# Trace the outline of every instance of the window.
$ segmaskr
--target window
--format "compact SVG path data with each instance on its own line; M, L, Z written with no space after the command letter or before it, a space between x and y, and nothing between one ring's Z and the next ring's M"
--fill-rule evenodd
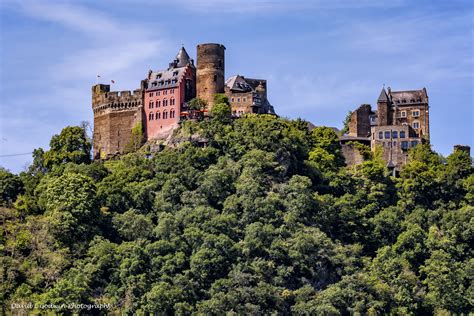
M161 105L161 101L159 100L157 100L156 107L160 107Z
M243 100L243 102L246 102L246 99L248 98L244 97Z
M415 117L419 117L420 113L419 110L415 110L413 111L412 112L412 116Z
M149 109L153 108L153 103L151 100L149 103Z
M150 94L149 92L149 97L153 97L153 92L151 92Z
M391 135L390 131L385 131L385 139L390 139L390 133Z
M408 148L408 141L403 141L402 140L401 145L402 150L407 150Z
M234 102L234 97L232 97L231 100L231 102Z
M156 113L156 118L157 120L161 118L161 113L159 112Z
M158 96L160 96L160 91L157 91L156 94Z
M405 118L406 118L407 114L406 111L401 111L400 113L400 117Z
M237 102L240 102L240 98L237 98Z
M411 141L411 147L415 147L418 143L418 141Z
M172 110L170 112L170 118L174 118L175 116L175 112L176 111Z
M163 119L167 119L168 117L168 112L165 110L163 113Z
M174 94L174 89L171 89L170 93L173 94Z
M396 131L392 131L392 138L398 138L398 132Z
M175 105L175 99L173 98L170 99L170 103L171 107L173 105Z
M154 115L153 112L150 112L149 115L149 119L150 121L154 119Z
M379 139L383 139L383 133L381 130L379 133Z
M405 138L406 137L405 132L406 131L400 131L399 135L401 139L402 138Z
M217 82L217 77L215 74L213 77L213 81L216 82Z
M419 129L419 122L418 121L414 121L412 125L413 128L415 129Z

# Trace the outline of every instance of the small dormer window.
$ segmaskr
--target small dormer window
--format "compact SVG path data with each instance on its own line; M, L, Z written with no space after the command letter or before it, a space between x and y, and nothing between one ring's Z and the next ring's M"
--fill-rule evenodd
M176 72L173 72L173 76L177 76L178 75L178 71L174 71Z
M407 103L406 99L402 99L402 103Z
M160 74L159 72L156 77L156 79L160 79L162 76L161 72Z

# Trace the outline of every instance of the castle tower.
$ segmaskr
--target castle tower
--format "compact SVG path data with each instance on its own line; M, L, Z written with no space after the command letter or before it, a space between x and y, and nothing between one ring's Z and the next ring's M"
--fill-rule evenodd
M130 91L110 91L110 85L100 84L92 86L92 106L94 117L93 150L93 155L94 159L103 159L114 155L123 153L127 151L131 145L132 139L132 129L137 126L141 126L143 121L142 114L143 94L141 89Z
M386 92L385 88L383 88L377 101L377 106L378 124L382 126L390 125L392 124L391 113L391 108L389 98Z
M214 103L214 94L219 93L224 93L225 56L225 47L221 44L208 43L197 45L197 97L207 101L210 109Z

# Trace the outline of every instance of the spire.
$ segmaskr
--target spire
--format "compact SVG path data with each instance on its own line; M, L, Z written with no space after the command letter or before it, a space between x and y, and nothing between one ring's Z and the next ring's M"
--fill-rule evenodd
M388 96L385 90L385 87L383 87L383 88L378 99L378 102L388 102L389 100L388 101Z
M177 66L175 67L185 67L189 62L190 64L190 58L184 47L183 45L176 56Z

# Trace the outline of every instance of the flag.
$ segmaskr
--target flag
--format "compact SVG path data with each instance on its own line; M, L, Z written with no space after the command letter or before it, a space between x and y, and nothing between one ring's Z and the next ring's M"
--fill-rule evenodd
M101 78L102 77L98 74L97 73L97 78Z
M111 83L115 84L115 81L113 80L111 80Z

